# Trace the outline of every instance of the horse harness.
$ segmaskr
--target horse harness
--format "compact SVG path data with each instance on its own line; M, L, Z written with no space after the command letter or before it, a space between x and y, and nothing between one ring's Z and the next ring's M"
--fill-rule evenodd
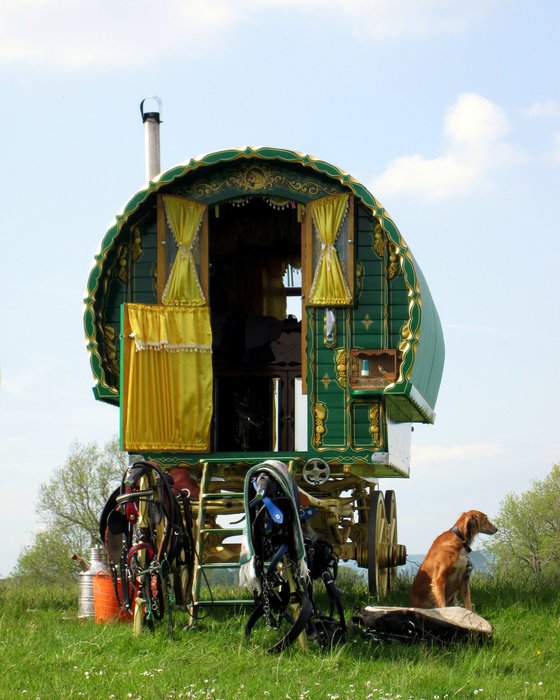
M166 608L168 612L169 634L173 634L172 609L178 598L181 603L189 594L194 562L194 544L192 534L192 513L188 495L174 488L173 479L154 462L140 461L131 465L125 472L120 486L109 499L101 516L100 533L106 549L117 600L123 609L132 613L136 598L146 603L145 621L152 630L154 620L162 619ZM119 578L122 598L119 594Z
M254 627L261 618L268 629L279 629L283 621L289 625L288 630L278 642L268 648L269 653L281 652L296 641L304 631L309 639L314 639L321 648L328 648L345 637L346 628L343 607L335 583L338 567L338 558L329 543L321 539L303 538L308 574L303 576L298 573L294 548L294 529L301 527L301 522L313 516L314 508L300 508L298 487L292 480L292 493L285 493L278 482L268 474L258 474L252 483L254 496L249 505L250 530L255 556L255 572L257 576L257 586L254 591L255 607L245 627L245 637L249 642ZM330 605L329 615L320 614L313 598L313 582L319 579L323 581Z

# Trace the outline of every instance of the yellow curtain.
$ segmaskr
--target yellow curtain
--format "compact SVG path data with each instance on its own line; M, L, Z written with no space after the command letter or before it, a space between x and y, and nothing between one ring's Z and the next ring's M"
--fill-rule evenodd
M202 220L205 206L201 203L186 199L170 196L164 196L163 201L168 222L178 247L177 254L168 280L162 296L162 303L170 305L203 306L206 302L198 277L192 250L194 241Z
M348 207L348 194L330 196L313 202L309 206L322 243L322 249L314 276L310 296L310 303L321 305L347 305L352 301L348 285L345 279L335 246L336 240Z
M208 307L198 307L124 304L124 368L121 401L121 432L123 449L130 451L155 450L204 452L210 450L210 424L212 416L212 339Z
M275 257L270 257L264 264L262 276L262 314L274 317L280 320L285 320L287 312L287 299L286 290L283 282L283 278L287 268L287 260L283 260Z

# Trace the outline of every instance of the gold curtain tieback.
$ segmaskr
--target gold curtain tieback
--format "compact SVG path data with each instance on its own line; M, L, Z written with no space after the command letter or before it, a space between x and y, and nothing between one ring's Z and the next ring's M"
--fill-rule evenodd
M322 243L321 248L322 248L322 252L324 253L326 252L327 264L327 268L330 272L331 267L332 253L334 249L334 245L331 243Z

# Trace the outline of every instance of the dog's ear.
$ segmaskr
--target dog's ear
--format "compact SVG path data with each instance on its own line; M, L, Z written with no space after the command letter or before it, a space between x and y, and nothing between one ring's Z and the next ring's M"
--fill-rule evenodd
M470 543L478 533L480 529L479 517L476 511L473 511L467 521L466 530L466 540Z

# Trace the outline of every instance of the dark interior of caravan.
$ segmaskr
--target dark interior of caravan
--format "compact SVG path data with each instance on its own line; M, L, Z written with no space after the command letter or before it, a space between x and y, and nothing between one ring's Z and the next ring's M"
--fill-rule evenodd
M210 301L213 339L214 385L214 451L255 452L268 450L289 451L294 450L294 380L301 375L301 227L296 203L272 198L252 197L233 200L211 210L209 227Z

